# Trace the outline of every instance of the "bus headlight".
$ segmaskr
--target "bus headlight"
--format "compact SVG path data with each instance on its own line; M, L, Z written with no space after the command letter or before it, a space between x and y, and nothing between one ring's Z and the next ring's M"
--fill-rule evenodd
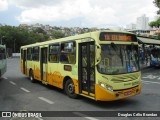
M110 91L113 91L113 87L109 85L107 85L101 82L99 82L99 85L104 88Z
M106 85L107 90L112 91L113 91L113 90L112 86Z
M101 82L99 82L99 85L104 88L105 88L105 84L104 84Z

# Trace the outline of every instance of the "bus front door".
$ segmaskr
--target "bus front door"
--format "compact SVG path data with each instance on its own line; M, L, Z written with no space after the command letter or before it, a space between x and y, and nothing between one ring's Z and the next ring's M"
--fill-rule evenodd
M41 48L41 52L40 65L40 70L42 83L47 84L47 47L43 47L45 48Z
M77 60L79 60L78 64L79 62L79 69L78 67L79 71L78 75L79 81L79 90L81 94L84 94L89 96L94 97L95 91L95 43L93 42L86 42L84 43L80 43L79 46L79 59Z

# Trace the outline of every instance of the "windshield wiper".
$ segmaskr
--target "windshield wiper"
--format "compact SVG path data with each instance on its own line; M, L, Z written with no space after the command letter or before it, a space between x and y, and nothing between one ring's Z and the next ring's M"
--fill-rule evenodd
M123 57L121 47L120 50L120 56L122 64L123 67Z
M112 42L111 45L111 47L115 50L113 51L117 51L118 48L117 45Z

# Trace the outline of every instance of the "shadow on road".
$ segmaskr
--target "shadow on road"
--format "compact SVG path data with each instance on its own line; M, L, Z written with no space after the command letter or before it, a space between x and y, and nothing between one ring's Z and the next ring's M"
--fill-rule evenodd
M129 106L133 106L138 104L138 100L130 98L122 99L123 100L111 101L96 101L82 96L78 96L78 98L76 99L68 98L71 99L73 100L71 101L78 101L76 102L86 103L92 106L100 108L102 110L106 110L107 107L107 111L109 109L113 110L112 109L116 110L116 109L120 110L118 109L126 107L127 109ZM43 87L44 87L49 90L56 92L58 94L65 95L64 98L65 96L68 100L67 96L68 97L64 92L63 90L56 87L49 85L45 85L41 83L43 82L39 81L37 81L34 83L32 84L37 84ZM25 79L28 80L26 79L30 80L26 77Z
M115 101L96 101L83 97L83 99L80 99L83 101L87 103L87 104L91 104L96 107L106 110L106 108L109 109L114 109L115 110L120 108L124 108L124 107L132 105L132 106L138 104L138 101L130 98L123 99Z

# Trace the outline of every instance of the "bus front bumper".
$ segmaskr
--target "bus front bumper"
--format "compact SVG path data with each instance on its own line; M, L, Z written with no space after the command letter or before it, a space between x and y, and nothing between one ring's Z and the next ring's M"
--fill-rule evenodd
M111 91L107 90L99 85L97 83L96 86L96 92L95 90L96 94L95 93L96 97L96 100L99 101L112 101L126 98L137 95L141 93L142 84L139 85L135 87L129 89L116 91Z

